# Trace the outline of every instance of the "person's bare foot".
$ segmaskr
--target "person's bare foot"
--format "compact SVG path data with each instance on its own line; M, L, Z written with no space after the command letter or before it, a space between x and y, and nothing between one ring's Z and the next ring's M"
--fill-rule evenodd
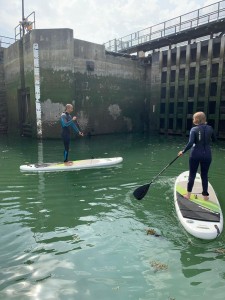
M64 162L64 165L66 166L70 166L74 163L71 161L67 161L69 162Z
M192 194L188 192L188 193L183 195L184 198L189 200L191 195Z

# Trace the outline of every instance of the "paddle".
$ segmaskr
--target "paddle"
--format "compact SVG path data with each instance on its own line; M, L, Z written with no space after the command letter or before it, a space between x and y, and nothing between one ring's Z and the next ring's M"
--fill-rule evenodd
M138 200L141 200L146 195L148 191L150 186L155 179L159 177L158 176L164 172L171 164L175 162L175 160L180 156L178 156L170 162L165 168L164 166L164 169L152 179L150 183L144 185L137 188L133 193L134 197Z

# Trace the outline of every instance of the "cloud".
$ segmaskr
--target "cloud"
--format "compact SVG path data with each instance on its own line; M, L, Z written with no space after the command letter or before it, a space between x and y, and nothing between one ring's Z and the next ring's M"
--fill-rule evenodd
M31 12L35 11L36 21L36 28L70 28L74 30L74 37L79 39L101 44L115 38L119 38L146 28L202 7L218 1L210 0L163 0L112 0L108 1L104 0L39 0L24 0L24 4L25 16L29 15ZM0 35L5 35L10 37L14 37L14 29L22 18L22 1L16 0L0 0L0 7L4 7L4 12L0 11Z

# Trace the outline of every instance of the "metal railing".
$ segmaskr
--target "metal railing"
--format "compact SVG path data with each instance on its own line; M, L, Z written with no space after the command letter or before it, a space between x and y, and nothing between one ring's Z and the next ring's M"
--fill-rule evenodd
M107 51L118 52L122 51L127 50L136 46L149 42L171 35L173 35L192 28L197 28L208 23L218 21L225 18L225 0L212 4L172 19L147 28L128 35L121 38L111 40L104 44Z
M4 47L5 48L14 43L15 39L10 37L5 36L1 36L0 34L0 47Z
M35 13L34 11L28 15L25 19L26 20L24 23L24 20L19 23L15 28L15 41L19 39L26 33L32 30L33 29L35 29ZM32 21L28 21L29 16L30 17L32 18Z

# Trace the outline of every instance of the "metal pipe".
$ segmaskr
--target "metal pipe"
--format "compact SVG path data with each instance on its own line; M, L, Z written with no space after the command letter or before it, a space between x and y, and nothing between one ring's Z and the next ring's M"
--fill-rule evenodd
M22 0L22 23L23 35L23 37L25 33L24 26L24 18L25 20L24 13L24 0Z

